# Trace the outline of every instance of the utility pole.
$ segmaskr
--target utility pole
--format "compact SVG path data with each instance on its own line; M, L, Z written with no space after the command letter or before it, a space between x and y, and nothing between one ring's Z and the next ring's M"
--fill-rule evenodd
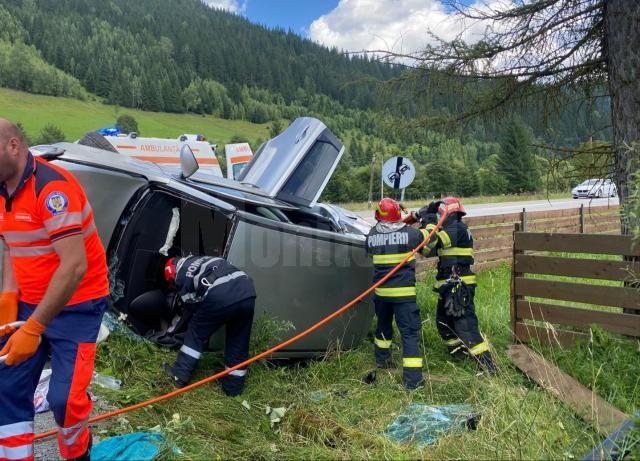
M372 204L373 184L374 173L376 156L375 153L373 153L370 165L370 179L369 183L368 202L368 209L371 209Z
M384 197L384 181L382 176L382 172L384 161L384 156L385 155L381 154L381 164L380 177L381 181L380 192L380 199L381 201Z

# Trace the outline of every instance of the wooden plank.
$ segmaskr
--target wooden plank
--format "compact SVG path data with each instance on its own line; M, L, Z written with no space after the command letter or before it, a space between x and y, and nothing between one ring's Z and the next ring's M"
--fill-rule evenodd
M617 261L601 260L578 258L572 258L541 256L528 254L526 255L517 255L515 259L516 269L523 273L552 275L599 279L603 280L622 281L630 278L635 273L640 273L640 263L634 263L627 261Z
M492 249L474 253L474 261L477 263L481 263L494 260L501 259L505 259L511 257L512 249L510 248L505 248L501 249Z
M604 237L600 235L590 234L580 234L576 235L570 234L536 233L515 232L515 249L522 250L551 251L616 255L629 256L640 256L640 245L634 245L630 236L610 236Z
M494 238L498 236L508 235L512 235L514 228L514 224L502 224L504 225L489 226L470 228L474 241L478 241L482 239L489 238Z
M511 258L503 258L505 259L500 259L483 262L477 263L472 266L472 271L477 272L503 266L505 264L511 264Z
M570 347L574 346L577 340L589 340L589 336L581 332L572 332L554 328L547 328L523 323L516 320L514 329L515 333L515 340L522 342L538 342L543 345L551 346Z
M508 236L489 239L485 239L476 241L474 239L474 249L475 251L487 249L503 248L507 248L511 249L513 245L513 235L508 235Z
M553 227L569 227L581 224L580 223L580 217L577 213L575 216L566 217L562 218L557 218L531 221L531 223L529 227L529 231L533 231L533 224L536 228Z
M533 279L521 277L517 277L515 281L516 294L523 296L530 296L551 299L577 302L598 305L626 308L640 311L640 293L638 289L622 287L595 285L547 280Z
M511 222L519 222L521 218L521 212L516 212L518 213L513 213L483 216L470 217L464 218L464 222L470 227L482 225L499 224Z
M640 316L628 314L607 312L564 306L521 300L517 300L517 315L519 319L527 319L580 327L588 327L591 325L596 324L608 331L623 334L629 336L640 337Z
M507 355L516 366L530 378L550 393L572 408L580 417L589 422L603 435L608 435L621 425L629 417L603 399L596 393L588 389L573 378L553 365L524 345L511 345L507 351Z

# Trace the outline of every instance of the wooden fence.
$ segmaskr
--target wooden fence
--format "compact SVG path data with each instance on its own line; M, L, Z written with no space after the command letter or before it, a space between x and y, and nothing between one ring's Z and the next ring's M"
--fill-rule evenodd
M516 231L513 235L513 272L511 292L511 328L516 340L526 342L536 339L543 343L551 344L572 345L576 338L584 338L586 334L580 330L596 324L608 331L640 338L640 288L637 283L640 276L640 244L635 245L631 237L618 235L553 233L535 233ZM597 259L580 256L563 256L568 254L610 255L609 259ZM569 330L561 329L570 326Z
M512 257L513 233L515 224L519 224L521 228L528 231L574 233L620 233L619 207L617 205L592 207L582 205L578 208L533 212L521 212L487 216L467 217L463 219L470 227L474 240L474 271L495 267L505 263L511 263ZM437 260L418 257L417 272L422 274L427 268L435 266Z

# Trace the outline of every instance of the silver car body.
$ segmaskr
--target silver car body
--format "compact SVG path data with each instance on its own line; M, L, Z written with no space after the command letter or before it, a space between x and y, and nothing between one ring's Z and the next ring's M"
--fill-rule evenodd
M148 291L162 287L162 268L165 257L158 252L171 237L172 222L179 223L172 245L173 254L196 254L221 255L250 275L257 289L256 314L267 313L274 319L292 323L294 329L283 336L288 337L314 324L360 294L372 283L372 266L364 247L366 229L346 228L317 212L314 206L345 148L319 120L308 118L295 120L282 134L266 143L245 170L242 183L198 172L189 179L182 178L176 171L147 162L79 144L61 143L54 145L60 152L48 155L51 161L71 171L81 182L93 207L97 227L106 249L110 270L113 307L118 311L127 314L129 305L136 297ZM368 298L339 318L289 347L280 355L287 357L313 356L338 343L343 347L354 347L368 334L373 312ZM129 319L133 327L142 333L157 324L154 319ZM47 149L35 149L46 156Z

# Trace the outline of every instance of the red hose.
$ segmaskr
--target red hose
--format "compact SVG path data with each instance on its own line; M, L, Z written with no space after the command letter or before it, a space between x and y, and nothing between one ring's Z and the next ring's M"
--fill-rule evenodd
M378 287L385 282L394 274L427 243L441 226L448 214L448 210L440 219L436 226L420 244L386 275L360 295L331 314L297 335L245 361L218 373L186 386L163 395L134 405L109 412L90 418L89 423L93 423L114 417L121 414L129 412L166 400L194 389L208 383L216 380L234 371L247 366L252 363L268 356L294 343L337 317L363 299L371 293ZM35 440L47 438L57 434L57 429L35 435Z

